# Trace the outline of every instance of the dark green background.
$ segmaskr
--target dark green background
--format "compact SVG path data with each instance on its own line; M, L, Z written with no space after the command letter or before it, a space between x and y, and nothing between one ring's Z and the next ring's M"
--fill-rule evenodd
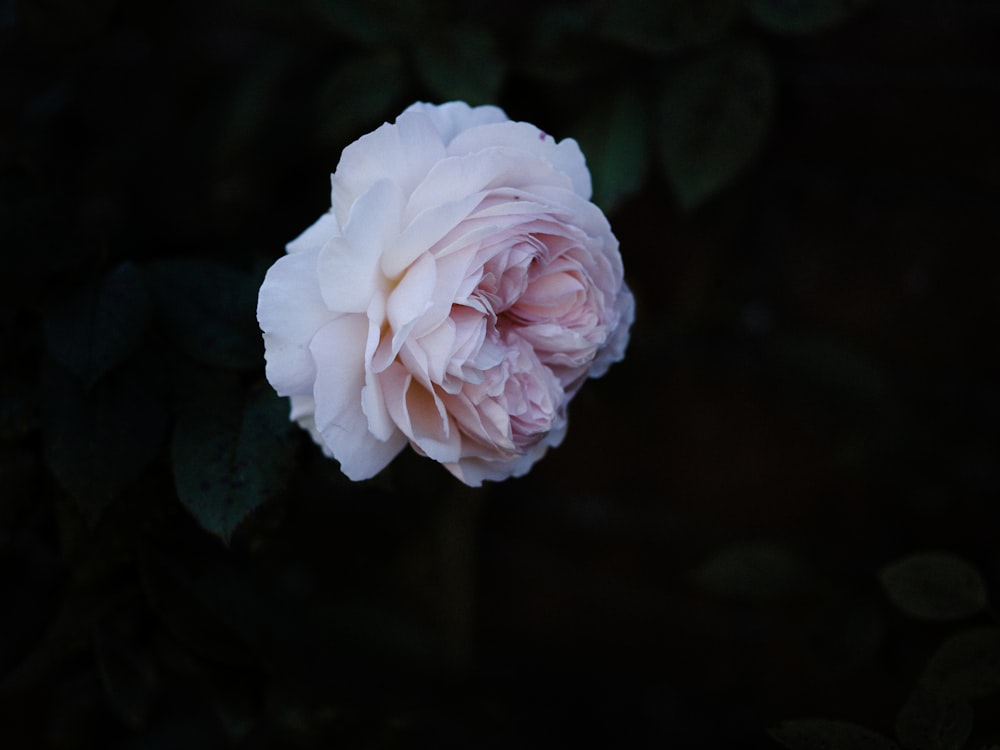
M1000 633L990 599L1000 596L1000 360L996 351L1000 283L1000 6L992 2L774 0L406 3L352 0L0 1L0 712L0 748L360 748L749 747L984 748L1000 745ZM568 438L524 478L472 491L409 450L375 480L352 485L285 416L286 407L266 386L254 313L257 285L285 245L328 207L330 176L342 148L415 100L496 103L558 137L579 138L620 244L638 310L627 359L576 396Z

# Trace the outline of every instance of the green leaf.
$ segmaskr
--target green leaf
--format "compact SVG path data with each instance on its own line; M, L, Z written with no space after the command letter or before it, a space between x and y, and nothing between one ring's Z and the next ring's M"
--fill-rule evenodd
M497 52L493 34L485 27L463 25L448 28L446 32L422 42L416 51L416 66L418 74L431 91L442 100L461 100L473 105L495 103L497 99L505 70L504 62Z
M966 742L972 731L974 711L966 700L918 688L910 696L899 712L896 723L896 735L902 745L908 750L959 750Z
M514 62L519 72L527 76L557 85L564 85L580 79L593 64L592 41L588 35L591 19L588 10L578 5L539 6L529 28L525 29L525 47Z
M349 60L333 71L318 89L316 123L321 141L339 149L364 132L395 114L393 105L402 96L404 76L402 60L396 52L390 51Z
M168 411L157 389L157 373L139 364L124 368L103 379L87 392L83 383L67 370L51 363L43 369L42 390L44 394L42 420L46 460L57 480L73 497L88 523L94 525L106 507L126 485L137 478L154 457L165 435L168 421Z
M211 261L188 259L173 259L153 262L146 269L147 282L152 292L160 321L179 349L202 363L229 368L253 368L263 365L263 341L255 318L258 284L252 276Z
M269 498L283 483L289 462L291 444L287 400L279 398L268 388L257 390L244 401L242 395L232 390L216 394L209 400L192 404L180 417L176 426L172 446L173 469L178 495L203 528L228 542L233 532L245 518Z
M777 33L790 34L806 34L822 31L843 23L867 4L867 0L749 0L749 8L754 21L763 28Z
M609 106L607 101L602 100L601 105L592 107L583 120L573 131L580 143L592 175L594 193L593 201L607 212L640 188L645 178L649 159L649 144L647 119L640 96L634 89L626 88L612 99Z
M148 325L150 308L148 295L140 269L127 261L109 273L102 281L88 284L47 311L44 321L44 326L47 348L53 359L74 372L89 387L105 374L126 360L139 347Z
M921 684L928 689L944 695L969 699L981 697L996 692L1000 687L1000 629L993 627L979 627L957 633L942 644L928 662L921 679Z
M785 548L767 543L742 543L725 548L696 569L692 577L695 584L715 594L748 601L760 601L797 595L814 588L815 579L812 573L799 558Z
M673 54L720 40L739 17L742 10L742 0L661 0L657 2L646 0L620 0L608 4L608 10L603 19L600 34L605 38L628 46L640 52L655 55Z
M979 571L965 560L947 553L922 553L906 557L884 567L879 574L880 580L893 604L910 616L933 620L953 620L968 617L981 611L988 605L988 595L985 583Z
M727 186L752 162L763 144L771 117L775 89L770 61L756 45L741 43L711 50L675 68L665 81L659 96L659 144L667 178L682 207L687 210L695 208Z
M364 45L383 45L409 38L421 38L425 29L437 27L433 3L401 3L396 0L311 0L311 4L326 22L338 32Z
M784 722L768 732L775 740L791 750L894 750L898 747L893 741L869 729L847 722L823 719L804 719Z

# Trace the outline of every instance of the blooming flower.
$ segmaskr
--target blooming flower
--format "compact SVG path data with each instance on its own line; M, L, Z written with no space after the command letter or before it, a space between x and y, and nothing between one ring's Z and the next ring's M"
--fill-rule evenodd
M600 376L623 355L635 306L624 280L618 244L602 212L590 201L591 183L583 155L573 139L558 141L528 123L511 121L500 108L453 102L437 106L419 103L346 148L332 177L332 208L287 247L287 253L270 268L260 291L257 314L264 335L267 378L279 394L291 398L291 415L352 480L372 477L407 445L437 461L469 486L521 475L566 433L568 403L586 378Z

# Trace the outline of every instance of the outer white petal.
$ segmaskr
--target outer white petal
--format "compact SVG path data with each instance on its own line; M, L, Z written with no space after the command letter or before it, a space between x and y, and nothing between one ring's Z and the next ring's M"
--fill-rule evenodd
M589 200L592 193L591 177L584 157L577 142L571 137L556 143L553 137L531 124L522 122L502 122L471 128L457 135L447 146L448 155L459 155L478 152L486 148L513 148L543 158L571 179L575 192L583 198Z
M362 389L365 383L365 353L369 322L364 315L344 315L333 320L317 332L309 348L315 358L317 374L314 393L315 403L315 424L325 446L341 464L342 471L353 480L367 479L375 475L391 461L405 445L406 438L398 431L386 440L379 440L370 432L367 418L362 409Z
M631 325L634 321L635 309L635 303L633 295L627 286L623 285L616 303L616 323L603 347L597 354L590 370L590 377L600 377L606 373L610 365L623 359L629 339Z
M268 270L258 295L257 318L264 335L267 378L278 394L283 396L311 393L316 374L312 355L309 350L309 343L315 333L335 316L324 303L320 293L317 277L318 250L314 249L283 256Z
M397 185L388 180L380 180L355 202L342 237L334 237L320 252L318 267L321 293L328 307L336 312L359 313L369 310L373 297L382 293L383 277L380 267L380 260L384 250L395 238L399 231L403 197Z
M421 111L403 112L393 125L385 124L345 148L332 179L332 210L342 223L346 223L355 200L380 180L388 180L394 183L406 194L410 193L432 166L445 157L444 144L440 134L429 116Z
M294 253L321 248L329 239L340 234L340 229L336 218L332 211L326 211L318 220L295 239L286 245L287 252Z
M429 117L440 134L444 143L448 143L459 133L470 128L485 124L505 122L510 120L503 110L497 107L489 105L470 107L467 103L459 101L453 101L438 105L419 102L410 105L405 112L420 112Z
M569 188L572 184L569 176L554 167L552 163L539 155L508 147L489 147L477 152L448 158L435 164L428 172L426 177L412 193L406 208L406 216L417 216L421 212L441 205L454 203L485 190L503 188L530 188L536 185L548 185Z

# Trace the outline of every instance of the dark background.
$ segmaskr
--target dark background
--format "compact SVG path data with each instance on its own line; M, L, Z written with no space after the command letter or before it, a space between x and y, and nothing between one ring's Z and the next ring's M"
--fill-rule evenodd
M1000 745L1000 640L989 595L1000 596L1000 388L996 329L1000 279L1000 6L986 0L619 2L392 3L338 0L166 2L0 1L0 328L0 746L49 748L762 747L828 747L985 748ZM267 389L253 307L262 273L328 205L329 177L344 146L417 100L491 102L557 136L579 138L620 245L638 309L627 358L576 396L568 438L523 478L472 491L409 450L375 480L352 485L303 433L286 427L286 406Z

